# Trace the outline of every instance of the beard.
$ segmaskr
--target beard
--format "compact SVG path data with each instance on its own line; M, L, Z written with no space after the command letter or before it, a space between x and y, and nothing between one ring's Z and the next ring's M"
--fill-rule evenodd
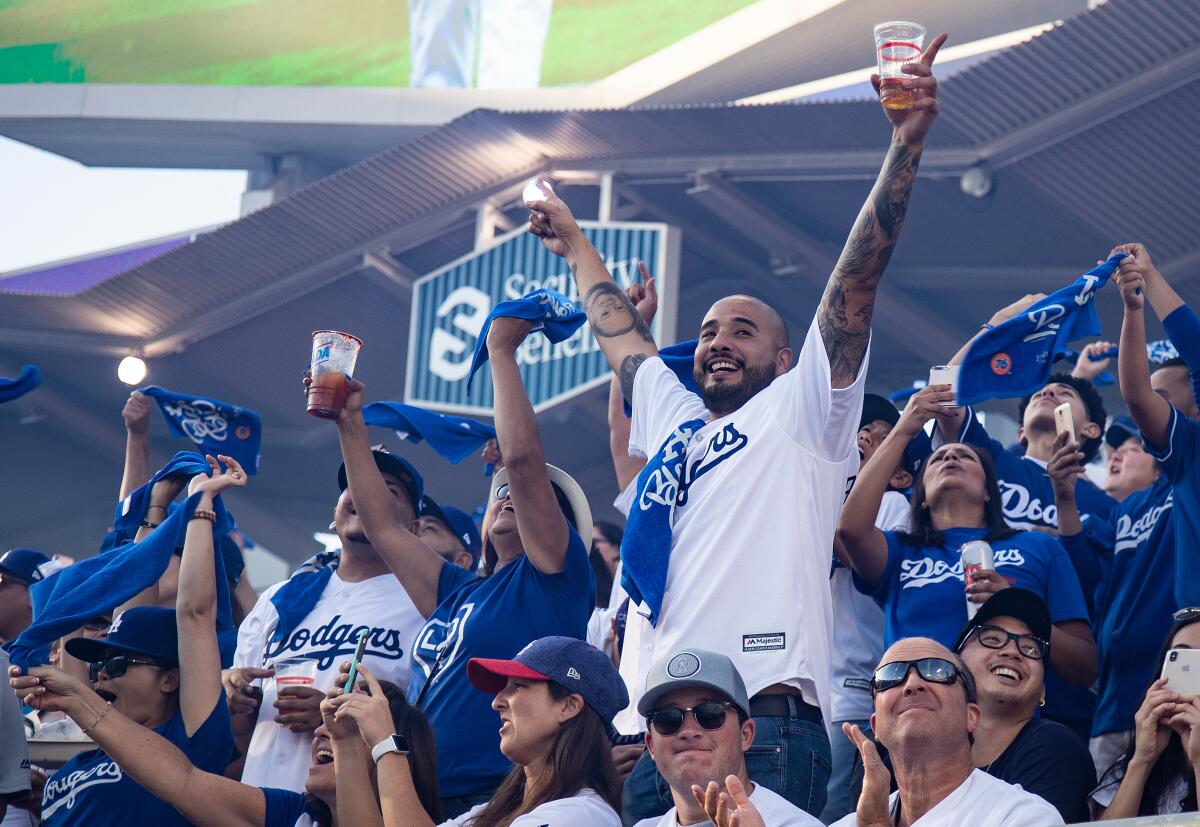
M366 544L370 545L370 540L362 529L350 532L345 535L345 541Z
M742 365L742 380L736 383L723 383L704 384L709 375L701 368L694 368L693 377L704 405L715 417L725 416L739 409L756 394L770 385L776 377L773 362L759 365Z

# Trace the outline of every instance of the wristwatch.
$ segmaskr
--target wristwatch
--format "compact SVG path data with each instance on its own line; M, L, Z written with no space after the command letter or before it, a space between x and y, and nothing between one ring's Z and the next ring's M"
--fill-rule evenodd
M378 763L383 756L389 753L396 753L402 755L408 755L411 751L406 737L398 734L392 734L379 742L371 749L371 756L374 762Z

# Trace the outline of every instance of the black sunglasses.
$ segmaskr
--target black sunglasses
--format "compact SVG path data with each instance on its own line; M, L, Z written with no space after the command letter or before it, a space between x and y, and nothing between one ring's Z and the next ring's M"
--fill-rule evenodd
M1010 640L1014 642L1019 653L1028 659L1041 660L1045 657L1049 644L1048 642L1031 634L1016 634L992 625L979 625L971 631L982 646L997 650L1005 648Z
M648 723L662 736L672 736L682 728L687 713L691 713L700 727L707 730L717 730L724 726L728 710L735 705L730 702L705 701L691 708L665 707L651 711L647 716Z
M129 666L133 664L139 664L155 666L159 668L169 668L167 665L155 660L138 658L127 655L114 655L102 661L94 662L89 664L89 676L91 681L96 681L101 671L105 672L109 678L118 678L125 674Z
M927 682L949 685L961 679L966 684L958 667L952 662L942 658L932 657L916 660L903 660L890 662L882 665L875 670L871 683L871 692L872 696L900 685L905 681L910 669L915 667L920 678Z

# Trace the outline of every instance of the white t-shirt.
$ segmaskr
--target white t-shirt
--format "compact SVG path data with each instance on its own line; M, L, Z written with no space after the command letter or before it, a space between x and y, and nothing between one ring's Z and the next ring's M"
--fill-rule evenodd
M776 793L758 783L748 798L763 817L763 822L770 827L822 827L822 822L797 807ZM676 808L672 808L660 818L649 818L637 822L633 827L678 827ZM700 825L706 825L712 822L704 821Z
M239 628L234 665L264 668L289 657L312 657L319 660L315 688L324 691L331 687L340 665L352 657L358 629L366 625L373 629L362 661L378 679L394 682L403 690L409 684L410 646L424 620L397 579L390 573L354 583L342 580L335 570L316 605L284 642L270 642L279 617L270 598L284 583L276 584L264 592ZM312 733L295 733L275 723L277 694L275 680L263 680L263 697L241 780L244 784L303 792L311 759Z
M871 597L860 592L854 586L851 570L839 565L831 573L830 581L834 617L833 634L833 655L831 675L832 722L867 720L872 711L869 681L883 654L884 615L882 607ZM909 522L909 500L897 491L886 491L874 525L882 531L907 530Z
M1045 827L1065 824L1057 809L1039 796L989 775L980 769L974 769L964 782L949 795L911 825L911 827L1007 827ZM856 827L856 814L852 813L834 823L833 827ZM889 807L894 809L896 799L899 793L895 792L889 797Z
M572 797L547 802L510 822L512 827L621 827L621 817L593 790L585 788ZM483 810L486 804L479 804L461 816L444 822L440 827L469 827L474 817Z
M859 457L855 444L868 359L852 387L833 391L825 348L814 318L799 354L797 365L728 416L713 420L699 396L686 389L658 357L643 362L635 376L629 453L653 456L680 425L695 418L708 420L688 444L680 496L686 491L686 502L675 507L666 592L656 628L640 612L629 612L621 669L632 703L614 722L622 733L633 734L644 725L635 710L650 664L689 645L730 655L751 696L777 682L798 687L807 702L821 706L825 721L831 720L829 683L832 612L829 585L830 553L849 479L857 473Z

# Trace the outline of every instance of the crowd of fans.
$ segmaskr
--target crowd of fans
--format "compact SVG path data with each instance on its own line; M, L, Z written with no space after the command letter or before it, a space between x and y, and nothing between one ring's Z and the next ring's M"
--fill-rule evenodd
M495 466L480 530L468 514L435 502L411 462L369 444L362 383L347 377L346 403L334 422L343 456L332 523L341 551L315 555L286 580L255 596L222 501L248 482L232 456L150 474L147 400L135 392L124 409L129 448L119 497L138 527L127 548L169 544L152 585L116 606L97 599L41 657L0 655L14 692L0 693L0 812L6 825L461 825L470 827L736 825L1045 825L1196 810L1200 760L1200 700L1159 677L1166 659L1200 646L1200 409L1200 318L1176 296L1141 244L1124 244L1114 277L1125 312L1115 359L1126 412L1110 419L1092 381L1111 364L1112 343L1090 344L1071 374L1056 374L1020 404L1018 446L1004 447L949 385L931 384L912 395L904 409L865 391L875 292L901 231L925 137L939 110L931 67L943 35L907 71L920 97L911 110L886 110L894 134L879 177L854 225L810 326L796 345L777 310L747 295L721 298L701 321L688 387L661 358L648 326L658 306L652 277L623 293L563 202L551 193L531 204L530 231L569 265L594 335L614 371L608 419L625 527L594 521L580 485L546 458L515 354L534 326L527 319L496 317L486 332L498 434L482 458ZM0 558L0 639L15 653L35 622L34 599L64 571L39 551L13 548ZM29 765L26 740L76 741L80 748L54 772ZM1144 305L1148 300L1181 357L1152 366L1147 354ZM962 547L983 541L991 549L991 567L964 570ZM992 315L983 330L1018 316L1043 296L1031 294ZM1055 421L1065 403L1075 435Z

